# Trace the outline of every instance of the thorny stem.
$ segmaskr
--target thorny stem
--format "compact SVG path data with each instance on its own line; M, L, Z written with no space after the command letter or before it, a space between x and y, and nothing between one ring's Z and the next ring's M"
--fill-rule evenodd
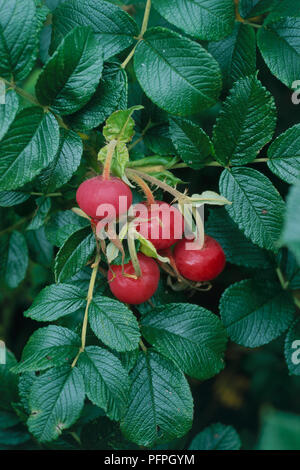
M148 185L140 176L136 175L130 175L129 178L133 181L137 183L138 185L143 191L146 197L147 201L147 205L151 205L155 203L155 200L152 192L149 186Z
M142 25L139 36L137 38L137 42L127 57L121 65L121 68L126 68L126 67L134 55L137 45L141 42L146 31L148 26L149 19L151 7L151 0L147 0Z
M75 366L81 353L84 352L86 344L86 339L88 320L89 307L93 299L93 295L96 278L101 258L100 251L98 243L97 244L97 252L95 260L93 266L93 268L90 280L87 298L87 302L84 317L82 328L81 341L81 347L80 347L77 355L74 360L72 364L72 368Z
M127 243L128 241L128 247L132 264L134 268L136 277L137 278L141 277L142 274L137 254L135 244L135 231L130 227L129 226L128 233L128 238Z
M138 176L145 180L149 181L152 184L159 187L172 195L177 199L181 200L181 201L185 199L188 200L188 197L181 193L177 190L168 185L167 183L163 182L152 176L137 170L132 169L128 169L127 168L126 173L130 179L131 176Z
M107 149L107 154L106 159L104 165L103 173L102 175L104 180L109 180L110 176L110 172L113 155L117 145L118 141L114 139L108 144Z

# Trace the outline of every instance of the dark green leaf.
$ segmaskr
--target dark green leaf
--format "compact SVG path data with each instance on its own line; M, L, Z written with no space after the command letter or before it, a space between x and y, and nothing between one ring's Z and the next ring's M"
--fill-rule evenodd
M152 351L148 350L146 354L140 353L139 359L131 374L132 385L129 395L129 404L126 415L121 423L121 428L126 438L140 445L150 447L157 442L170 441L186 434L191 427L193 414L193 399L187 382L183 374L174 363Z
M224 367L224 354L227 341L226 333L218 317L200 306L182 303L164 305L164 306L153 309L148 315L142 317L142 332L147 341L150 343L162 354L175 362L179 368L192 377L202 380L208 379L220 372Z
M247 347L257 347L270 342L282 334L288 327L294 318L295 306L292 298L288 292L282 290L279 284L264 280L264 281L246 280L232 285L223 293L220 303L220 310L222 321L231 339L237 343Z
M285 356L288 367L290 373L296 375L300 375L300 322L298 318L291 326L288 331L285 341Z
M102 0L85 0L84 3L80 0L70 0L61 4L55 11L53 15L53 21L52 52L56 48L66 34L72 30L76 25L91 26L98 37L104 52L104 61L112 57L131 46L134 42L134 37L138 36L138 29L134 20L125 12L118 7Z
M226 88L231 88L234 82L242 78L255 73L256 67L256 39L254 30L251 26L240 23L237 22L231 35L219 41L210 42L208 45L208 52L216 59L220 66L223 76L223 83Z
M283 220L283 215L285 208L284 203L280 195L268 178L261 173L253 169L240 167L229 170L224 170L220 179L220 193L230 201L232 201L232 205L227 205L226 208L230 216L238 226L252 242L263 248L277 252L277 244L280 236Z
M46 106L50 106L56 113L63 115L73 113L85 105L90 99L96 90L101 76L103 64L103 59L101 51L101 47L91 28L87 27L77 27L70 32L63 40L57 50L48 61L39 77L36 87L36 93L40 103Z
M25 277L28 265L28 250L25 238L22 234L17 231L13 231L10 235L5 235L1 238L0 249L0 276L4 279L9 288L16 288Z
M144 136L144 144L155 154L159 156L166 156L173 155L176 151L171 139L169 128L168 124L165 123L151 126ZM152 166L151 165L150 160L148 165Z
M48 442L54 440L61 434L63 430L71 426L78 418L83 407L85 392L84 384L82 376L78 369L67 366L62 366L59 368L51 369L44 374L37 378L32 387L30 397L30 402L31 414L28 421L28 426L31 433L41 442Z
M22 203L29 199L30 195L30 194L25 193L17 191L1 191L0 194L0 207L9 207L17 205Z
M8 350L6 350L6 364L0 364L0 406L1 410L9 411L13 410L12 409L11 403L18 401L18 393L17 384L18 380L17 376L10 371L10 370L17 362L13 354Z
M258 36L258 44L262 55L271 72L288 87L292 88L293 82L299 80L300 74L300 18L288 17L280 18L275 14L268 16L264 24L264 27L259 29Z
M46 238L44 226L34 231L26 231L26 238L29 248L30 258L37 263L47 267L51 265L53 257L53 247Z
M300 183L296 184L290 190L287 201L287 211L286 211L284 228L282 236L282 241L292 252L295 256L300 265L300 214L299 210L300 196Z
M153 4L159 13L170 22L188 34L202 40L211 40L223 38L229 34L233 28L235 18L234 3L230 0L153 0Z
M188 450L239 450L241 446L240 439L235 429L231 426L227 426L220 423L216 423L206 428L201 432L195 436L190 445Z
M19 100L17 95L14 90L7 90L5 97L5 104L0 104L0 141L8 130L10 126L14 120L19 107Z
M45 194L55 191L58 188L62 186L69 181L79 166L83 150L83 145L79 136L75 132L62 129L61 128L59 149L53 162L39 175L38 180L39 185Z
M18 373L28 371L34 371L47 369L51 367L65 364L71 361L75 356L80 346L80 338L72 331L66 328L53 325L38 329L30 338L23 351L20 363L11 369L14 373Z
M282 2L282 0L239 0L239 12L242 17L246 19L256 17L261 15L272 10L272 9L276 8L277 4Z
M20 81L25 79L30 72L34 64L37 54L37 22L35 5L33 0L4 0L0 0L0 76L10 81L12 77L16 80Z
M196 113L212 106L216 103L221 89L221 76L219 66L213 57L200 45L170 30L161 28L154 28L146 32L143 40L137 47L134 60L134 65L137 78L140 84L147 95L156 105L173 114L184 116Z
M231 263L252 268L258 268L265 269L271 266L271 258L269 253L255 245L241 232L236 224L229 216L224 207L210 212L205 228L206 233L216 239L221 245L225 253L227 261Z
M94 235L91 231L90 227L85 227L73 233L66 241L60 249L55 260L55 275L57 282L64 282L75 274L86 265L95 250L96 244Z
M225 102L216 122L213 133L213 143L215 148L216 158L220 163L226 165L230 163L236 165L248 163L254 160L259 152L271 139L275 130L276 124L276 109L274 100L270 93L264 88L259 80L254 76L240 79L233 87L228 97Z
M65 211L60 211L54 214L51 218L47 223L45 227L47 239L55 246L61 247L72 234L82 228L86 227L90 225L88 219L79 216L70 210Z
M118 64L110 64L104 67L104 72L97 89L95 93L87 104L80 110L76 113L68 117L67 120L72 126L74 128L80 131L84 131L95 128L104 122L105 119L118 109L127 109L127 74Z
M78 366L83 376L85 384L87 396L92 402L104 410L107 416L113 420L120 420L124 414L128 398L129 384L128 374L119 361L113 354L108 351L95 346L88 346L85 350L79 357Z
M52 321L69 314L73 313L81 308L85 307L86 301L86 293L82 291L79 287L67 284L54 284L43 289L35 299L32 305L24 314L25 317L29 317L38 321Z
M208 156L213 155L213 149L211 141L207 135L197 124L182 118L170 118L170 135L177 152L185 163L192 168L197 170L203 167Z
M280 178L290 184L294 184L299 180L300 174L300 123L290 128L284 133L282 134L273 142L268 151L268 155L269 159L268 164L270 170Z
M51 208L51 199L49 198L41 197L36 200L37 208L36 212L33 218L27 228L27 230L36 230L43 226L43 225L48 214Z
M89 319L90 325L94 333L101 341L112 349L120 352L125 351L130 351L136 349L138 346L140 335L137 321L134 315L126 305L116 300L99 295L95 295L89 309Z
M10 127L8 131L0 143L0 152L1 156L0 165L0 190L7 190L19 188L31 180L53 161L57 152L59 143L59 128L56 119L50 113L46 113L41 109L36 107L34 108L26 108L19 112Z

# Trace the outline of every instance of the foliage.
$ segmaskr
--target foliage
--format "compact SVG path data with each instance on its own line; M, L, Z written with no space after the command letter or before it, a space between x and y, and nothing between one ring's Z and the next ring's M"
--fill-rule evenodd
M240 449L241 443L234 427L216 422L193 436L187 435L199 410L193 404L193 382L226 376L227 339L243 348L256 348L284 336L285 374L300 375L295 343L300 340L299 314L300 264L300 124L285 127L278 104L260 69L278 78L288 97L300 75L300 9L290 1L222 0L151 0L128 7L128 2L101 0L0 0L0 79L6 86L5 103L0 105L0 276L6 290L25 289L29 292L22 310L32 329L19 360L8 350L6 364L0 365L0 448L121 449L181 445L192 450ZM219 241L231 266L213 283L219 303L207 308L204 292L190 300L166 273L162 274L159 289L148 304L132 307L113 299L104 276L108 261L88 217L75 208L75 190L85 178L98 174L111 156L111 171L132 186L135 202L142 199L134 174L159 187L159 198L166 189L177 199L188 197L184 189L198 191L190 200L194 206L204 204L225 205L210 210L205 231ZM265 415L258 448L297 448L294 432L299 422L295 416L276 412ZM150 243L141 238L135 247L161 262L165 261ZM121 265L121 251L116 244L108 248L107 255ZM189 286L196 296L202 286ZM180 194L175 187L187 181ZM261 54L257 69L256 52Z

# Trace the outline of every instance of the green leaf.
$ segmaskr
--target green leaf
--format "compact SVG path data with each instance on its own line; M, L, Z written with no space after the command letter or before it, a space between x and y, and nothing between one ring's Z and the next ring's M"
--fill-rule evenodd
M12 368L12 372L16 373L49 369L54 366L58 366L69 363L76 355L81 344L80 339L74 332L66 328L53 325L36 330L30 338L23 351L20 363Z
M82 376L78 369L67 366L61 366L61 367L50 370L37 378L32 387L30 397L30 402L31 414L28 420L28 426L31 433L41 442L48 442L58 438L64 429L69 428L78 418L84 405L85 390Z
M221 298L220 305L220 310L222 321L227 330L228 334L233 341L244 346L254 348L266 344L280 336L288 327L294 318L295 306L292 298L290 294L282 289L279 284L264 280L264 281L245 280L230 286L224 293Z
M18 391L17 386L18 380L17 376L10 371L10 370L17 362L13 354L8 350L6 350L6 364L0 364L0 406L1 410L10 411L12 410L12 403L17 402L18 398Z
M95 295L90 305L89 314L89 320L91 328L95 334L105 345L118 352L135 350L138 346L140 335L137 320L129 308L125 304L113 299L99 295Z
M48 61L40 75L36 85L36 95L42 105L49 106L53 110L59 114L64 115L73 113L85 105L90 99L96 90L101 76L103 65L103 59L100 45L91 28L87 27L77 27L65 37L55 53Z
M1 191L0 194L0 207L9 207L17 205L22 203L29 199L30 195L30 194L19 191Z
M205 161L209 156L213 154L213 149L211 141L207 135L197 124L182 118L170 118L170 135L173 143L179 155L186 164L195 170L200 169L205 165Z
M57 282L64 282L75 274L87 264L95 249L96 245L95 238L89 227L85 227L73 233L66 241L60 249L55 259L55 267L54 269Z
M32 107L21 110L17 115L6 134L0 143L0 152L1 156L0 165L0 190L7 190L19 188L28 182L33 180L39 173L53 161L57 152L59 143L59 128L56 120L53 115L46 113L41 109L36 107Z
M154 346L154 348L169 359L174 361L180 369L190 376L200 380L204 380L212 377L221 371L224 367L224 356L227 340L226 333L218 317L209 311L199 306L183 303L172 303L154 309L147 315L142 317L142 332L147 341Z
M93 403L103 409L108 417L113 420L119 421L124 414L126 407L128 398L129 384L128 374L119 361L112 353L96 346L88 346L80 356L78 362L78 367L83 376L85 384L87 396Z
M33 67L37 54L37 29L36 8L33 0L22 0L22 3L18 0L0 0L0 76L10 81L12 77L18 81L24 80L28 75Z
M278 3L282 3L282 0L239 0L239 12L243 19L253 18L259 16L276 8Z
M120 68L120 66L116 64L109 64L104 67L103 75L95 93L87 104L74 114L68 116L67 120L74 129L81 131L89 130L97 127L104 122L105 119L118 109L123 109L127 108L127 91L128 93L127 75L124 69Z
M284 181L290 184L294 184L299 180L300 174L300 123L290 128L276 139L268 149L268 156L269 158L268 165L271 171Z
M144 135L143 141L146 146L155 154L157 154L158 159L162 156L169 156L177 152L172 142L169 130L168 124L164 123L163 124L153 125L148 129ZM156 157L154 156L150 157L146 157L152 159ZM152 164L149 162L150 166Z
M33 372L25 372L20 375L19 379L18 388L20 400L20 404L21 404L25 412L29 415L30 413L29 401L30 391L34 382L37 378L37 375Z
M210 42L208 45L208 51L218 62L222 72L224 87L230 89L234 82L242 78L255 73L256 67L256 37L253 27L240 23L236 23L233 32L228 36L226 38L219 41Z
M261 422L262 420L261 430L258 443L255 447L260 450L274 450L278 451L282 450L285 451L300 450L299 439L299 433L300 419L298 414L289 413L273 409L267 408L262 415Z
M76 286L68 284L53 284L45 288L38 294L30 308L24 313L24 316L39 321L52 321L75 312L80 309L85 307L86 303L86 293Z
M276 124L276 109L274 99L255 76L240 79L233 87L228 97L225 101L222 109L217 119L213 133L213 142L217 159L221 164L226 165L230 164L239 165L251 162L254 160L260 151L271 139L275 130Z
M25 277L28 265L28 250L25 238L22 234L17 231L13 231L10 235L5 235L1 237L0 250L0 275L5 281L8 287L12 288L16 288Z
M282 272L283 276L285 280L288 284L288 289L295 290L300 289L300 267L295 257L289 250L285 249L281 249L278 254L277 261L278 265Z
M220 423L215 423L206 428L194 437L189 447L189 450L239 450L241 446L240 439L235 429L231 426L227 426Z
M36 198L37 209L34 216L31 221L27 228L27 230L36 230L43 226L46 218L51 208L51 199L49 198L41 197L37 199Z
M54 214L50 219L45 226L46 235L48 240L55 246L61 247L68 239L72 234L80 229L91 225L87 219L79 216L70 210L66 211L60 211Z
M187 116L201 111L214 105L218 98L221 88L221 75L219 67L216 61L201 45L170 30L162 28L154 28L147 31L143 40L137 46L134 58L134 66L136 75L139 82L146 94L156 105L173 114Z
M285 210L285 205L280 195L267 177L254 169L241 167L230 170L224 170L220 179L220 192L228 199L232 201L232 205L225 206L229 215L238 226L253 243L268 250L277 251L277 244L280 236L283 220L283 214Z
M143 109L143 106L138 105L130 108L126 110L119 110L114 112L106 121L106 123L103 129L103 134L107 141L116 140L121 143L127 143L131 141L134 135L134 129L135 123L131 116L132 116L133 112L139 110Z
M174 363L152 351L148 350L146 354L140 353L138 361L130 375L132 383L129 395L129 405L125 416L121 423L121 429L125 437L139 445L147 447L152 447L154 443L171 441L173 439L181 437L187 433L192 425L193 411L193 399L187 382L183 374Z
M38 176L38 186L41 187L45 194L50 193L54 191L68 182L79 167L83 151L83 145L80 137L75 132L61 129L60 134L60 139L59 148L55 158L51 164Z
M295 256L300 265L300 215L299 211L300 193L300 183L299 183L291 188L287 200L287 211L286 211L284 227L282 237L282 243L286 245L291 251Z
M285 341L285 357L288 367L290 374L300 375L300 321L298 318L291 326L288 331Z
M14 90L7 90L5 97L5 104L0 104L0 141L8 130L10 126L14 120L18 110L19 106L19 100L17 95Z
M183 30L186 33L199 39L208 40L221 39L228 35L232 30L234 25L235 17L234 3L230 0L152 0L155 8L158 12L172 24Z
M45 234L44 225L37 230L33 231L26 231L26 238L29 248L30 258L37 263L41 265L49 268L52 263L53 255L53 248L47 239Z
M279 18L276 14L272 14L265 20L264 27L259 29L258 36L258 43L260 51L264 59L272 74L274 75L287 86L291 88L294 81L298 80L300 76L300 17L296 18L291 16L289 17Z
M53 32L51 49L53 52L65 35L73 29L76 25L91 26L98 37L104 52L104 60L114 56L131 46L134 42L134 37L139 36L138 28L134 20L125 12L118 7L102 0L85 0L84 3L80 0L70 0L61 4L53 13Z
M216 210L211 211L207 222L205 228L206 233L216 239L221 245L225 253L227 261L234 264L251 268L258 268L265 269L271 266L271 258L269 253L255 245L248 239L229 216L225 209L221 208Z

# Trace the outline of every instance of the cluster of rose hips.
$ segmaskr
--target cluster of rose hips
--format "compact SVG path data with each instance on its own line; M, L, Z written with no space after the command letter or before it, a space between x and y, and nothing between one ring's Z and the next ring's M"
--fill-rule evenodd
M157 201L153 205L148 202L143 203L148 215L145 219L139 221L136 230L151 242L159 253L166 254L172 259L171 264L178 274L188 280L198 282L210 281L219 275L224 268L226 261L224 251L218 242L210 236L205 235L203 247L199 248L196 238L192 241L182 237L184 230L184 220L179 210L165 202ZM130 304L140 304L150 299L157 289L160 276L160 270L155 260L139 252L137 256L140 267L141 275L137 278L132 261L122 266L111 264L107 275L110 288L115 297L121 301ZM124 196L128 206L123 209L128 211L132 203L132 193L128 185L119 178L115 177L104 178L103 176L97 176L83 182L78 188L76 197L79 207L97 223L101 218L97 214L97 210L100 205L113 205L117 217L121 216L119 204L120 197ZM162 220L168 220L169 225L168 230L162 230ZM178 220L180 227L180 237L178 237ZM155 238L150 237L155 232ZM176 224L176 236L175 233L175 222Z

